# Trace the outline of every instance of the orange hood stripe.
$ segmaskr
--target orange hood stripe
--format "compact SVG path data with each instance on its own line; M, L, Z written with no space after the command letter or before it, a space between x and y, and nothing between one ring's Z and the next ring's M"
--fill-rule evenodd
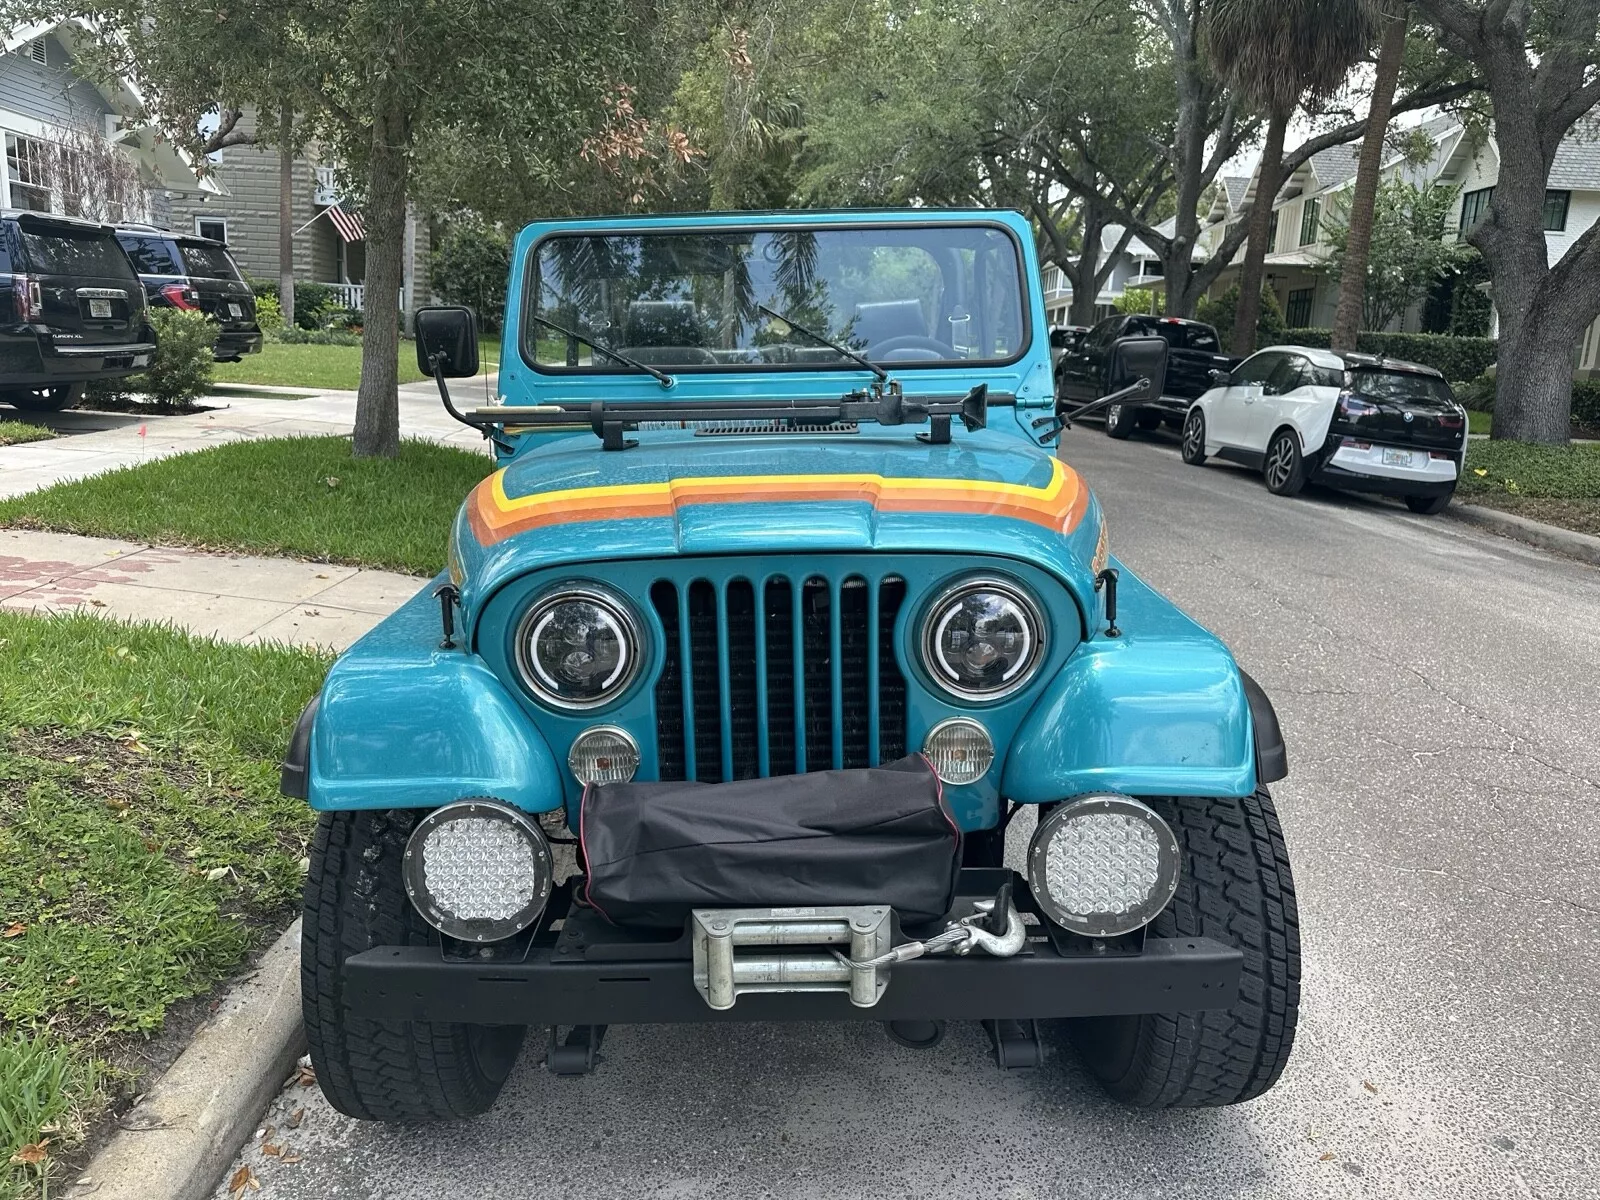
M684 507L707 504L822 502L865 502L880 512L924 512L999 516L1033 523L1060 533L1069 533L1082 521L1090 493L1075 472L1053 459L1051 481L1042 488L987 481L883 477L873 474L728 476L673 479L666 482L567 489L511 498L504 491L504 470L496 472L477 486L468 501L468 520L475 537L485 547L531 529L572 523L645 517L673 517Z

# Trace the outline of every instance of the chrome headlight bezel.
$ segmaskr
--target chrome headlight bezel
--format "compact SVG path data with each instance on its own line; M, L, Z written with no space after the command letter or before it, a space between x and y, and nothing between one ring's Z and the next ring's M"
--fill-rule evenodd
M587 712L610 705L624 695L643 670L645 651L641 623L631 604L619 594L604 585L586 581L568 581L548 587L533 599L516 626L513 638L514 660L523 686L542 704L554 710L566 712ZM614 621L621 635L624 659L617 673L599 695L581 700L560 695L545 682L543 669L536 661L533 640L541 619L559 605L573 601L585 601L595 605Z
M964 702L980 704L992 703L1007 698L1027 686L1036 676L1046 657L1049 641L1049 626L1042 606L1030 590L1014 580L994 575L970 575L954 580L941 589L924 609L918 641L922 668L938 689ZM1032 640L1023 662L998 688L980 689L964 686L953 671L941 666L938 637L944 618L954 604L972 595L987 592L999 594L1019 609Z

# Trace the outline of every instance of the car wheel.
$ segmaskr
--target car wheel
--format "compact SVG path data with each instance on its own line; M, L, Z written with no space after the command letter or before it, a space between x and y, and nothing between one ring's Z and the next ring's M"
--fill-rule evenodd
M1153 431L1161 426L1163 418L1159 411L1147 411L1138 413L1136 421L1137 428L1142 431Z
M1205 437L1206 430L1204 413L1197 407L1190 410L1183 424L1181 456L1184 462L1196 466L1203 465L1206 460Z
M1238 998L1231 1009L1076 1019L1065 1023L1084 1064L1115 1099L1142 1108L1205 1107L1239 1103L1260 1096L1277 1081L1291 1053L1297 1024L1301 967L1297 904L1287 851L1271 796L1262 786L1251 797L1203 800L1147 799L1175 831L1182 847L1183 872L1173 901L1148 928L1152 937L1208 937L1239 948L1245 957Z
M401 1122L450 1120L480 1115L492 1106L518 1056L526 1027L370 1019L351 1014L343 996L343 962L350 955L381 945L432 945L437 938L411 905L402 882L401 859L420 810L323 812L316 828L305 889L302 940L302 1011L313 1065L322 1092L337 1110L360 1119Z
M1305 481L1305 468L1297 437L1292 430L1285 429L1278 432L1269 445L1263 467L1263 474L1268 490L1274 494L1288 496L1296 495L1303 489Z
M1411 512L1422 515L1435 515L1444 511L1453 496L1453 491L1441 495L1431 496L1408 496L1404 498L1406 505Z
M1138 414L1136 409L1122 404L1114 404L1107 407L1105 421L1105 432L1112 438L1121 440L1129 438L1134 430Z
M76 405L81 401L85 392L85 383L71 383L28 389L14 389L0 392L0 399L18 409L27 412L56 412Z

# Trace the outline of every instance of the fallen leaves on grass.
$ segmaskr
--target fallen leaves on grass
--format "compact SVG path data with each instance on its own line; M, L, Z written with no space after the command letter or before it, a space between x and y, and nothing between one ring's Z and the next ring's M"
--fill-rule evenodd
M51 1139L46 1137L35 1143L23 1145L10 1159L11 1165L20 1165L33 1166L40 1164L47 1158L49 1153L48 1149Z
M14 922L1 931L0 929L0 939L12 939L23 935L27 931L27 926L21 922Z

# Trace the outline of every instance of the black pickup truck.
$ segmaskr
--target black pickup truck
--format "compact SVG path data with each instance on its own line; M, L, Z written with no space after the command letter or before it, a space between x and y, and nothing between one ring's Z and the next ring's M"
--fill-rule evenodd
M1069 350L1055 366L1057 407L1066 414L1109 393L1107 375L1113 345L1120 338L1135 336L1160 336L1169 344L1164 392L1158 401L1142 406L1111 405L1105 411L1106 432L1113 438L1127 438L1135 428L1152 429L1164 421L1178 429L1191 402L1213 386L1210 373L1213 369L1230 370L1239 360L1221 353L1217 332L1212 326L1188 319L1134 314L1115 314L1097 323L1073 350Z

